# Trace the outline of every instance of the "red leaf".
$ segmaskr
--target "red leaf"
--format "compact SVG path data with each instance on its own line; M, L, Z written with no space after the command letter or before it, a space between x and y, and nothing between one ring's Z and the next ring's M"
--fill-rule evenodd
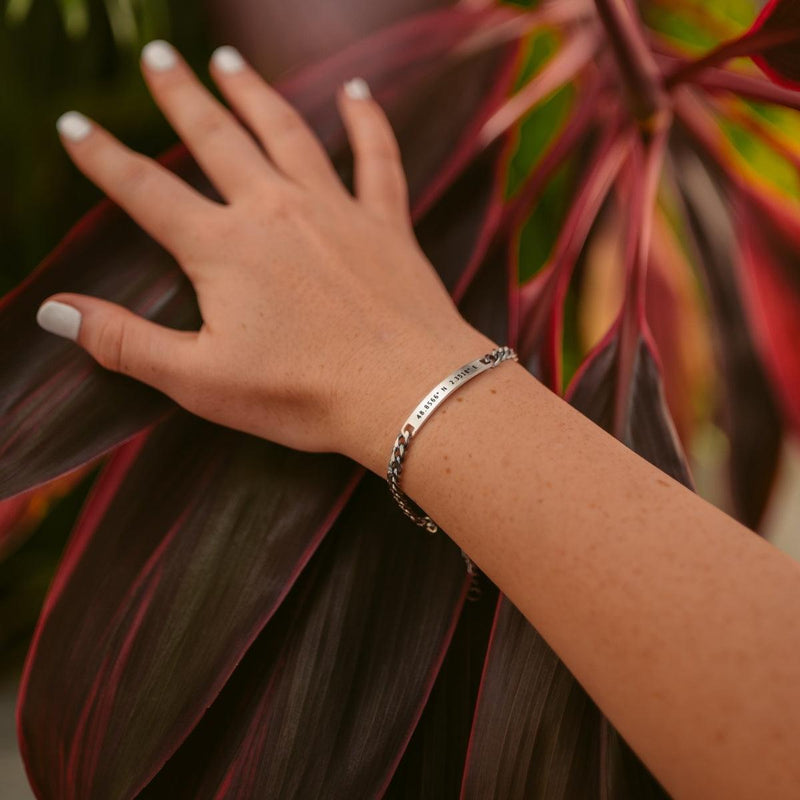
M86 504L53 583L28 656L19 706L20 740L31 781L40 797L79 798L132 796L146 783L187 735L281 600L349 497L361 472L342 456L304 453L206 423L181 411L144 438L122 448L107 465Z
M753 328L746 306L750 302L737 265L741 258L734 223L726 203L698 157L683 150L679 155L677 177L686 206L688 222L698 253L698 266L704 279L714 331L713 344L722 384L719 400L721 407L720 421L730 441L729 475L731 500L737 517L751 529L757 528L768 503L778 466L783 436L783 422L780 409L755 340ZM753 225L752 221L741 221L739 227ZM792 350L786 350L786 357L792 358Z
M465 768L461 793L462 800L526 797L560 800L595 797L598 783L600 711L542 637L506 598L502 598L498 607L481 684Z
M794 0L770 0L765 7L750 30L743 39L758 47L758 54L752 58L775 83L795 89L800 89L800 5Z
M56 477L112 449L175 408L165 396L136 381L104 370L72 343L42 331L35 323L35 310L46 296L59 290L86 293L118 302L166 325L186 329L199 327L200 317L192 287L172 258L114 205L106 200L87 215L36 271L0 303L0 373L5 377L0 392L0 499ZM341 123L333 101L334 87L355 73L369 80L396 127L415 202L424 195L426 209L457 175L451 164L465 164L465 154L472 153L482 122L503 98L518 44L503 23L514 17L509 11L469 12L459 8L438 13L433 24L429 18L407 21L295 76L281 88L316 128L340 165L349 161ZM180 145L161 160L205 194L219 197ZM480 29L483 38L465 50L471 35ZM384 60L383 51L395 54Z
M221 796L251 798L378 797L384 791L426 703L459 616L468 583L459 550L446 535L431 536L410 522L395 505L382 479L370 474L363 482L281 610L250 651L200 724L142 797L196 798Z
M459 794L463 768L482 669L497 601L497 589L482 576L480 582L481 594L476 601L466 603L437 680L419 723L384 798L390 800L455 798Z
M601 207L621 167L631 143L630 135L619 133L615 126L607 131L604 139L592 154L590 164L586 169L547 266L533 279L519 289L520 341L519 349L520 357L529 370L555 391L561 392L561 338L563 322L563 304L574 267Z
M736 230L741 248L741 272L748 309L756 340L787 420L795 431L800 431L800 305L800 218L783 205L764 195L759 198L738 191L735 204Z

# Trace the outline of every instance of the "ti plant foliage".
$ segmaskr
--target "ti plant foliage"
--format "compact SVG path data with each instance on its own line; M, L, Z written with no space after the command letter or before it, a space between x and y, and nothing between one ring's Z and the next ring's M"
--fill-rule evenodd
M103 370L73 344L38 330L34 311L49 293L64 290L100 295L175 328L198 327L199 313L191 287L172 259L108 201L79 222L59 247L0 306L0 490L12 521L29 498L64 476L104 461L51 586L27 659L18 711L20 742L31 782L39 798L479 798L654 798L666 793L540 635L484 577L481 599L466 603L469 586L458 549L444 536L430 537L399 513L383 481L339 455L302 453L198 420L146 386ZM783 431L800 429L800 153L795 142L800 125L800 12L796 3L774 0L758 14L748 0L554 0L521 5L439 4L398 22L386 1L387 27L277 81L282 91L310 121L348 181L352 164L332 98L339 82L363 74L389 114L400 139L419 239L467 319L498 342L516 345L523 362L550 388L670 475L693 486L679 439L666 398L675 343L691 335L668 276L678 269L697 276L712 329L722 422L730 442L730 479L738 517L755 528L767 503ZM601 232L611 230L617 256L603 263L622 285L616 317L579 367L574 361L575 309L586 290L587 261ZM220 199L181 145L161 160L209 196ZM280 25L263 32L263 44L310 20L281 5Z
M169 27L169 11L166 3L161 0L104 0L103 8L116 43L121 47L130 47L143 39L147 40L149 32L157 30L163 31ZM49 0L57 6L65 32L71 38L81 41L86 35L90 27L93 10L93 4L88 0ZM6 23L12 25L20 24L29 17L34 0L7 0L4 16Z

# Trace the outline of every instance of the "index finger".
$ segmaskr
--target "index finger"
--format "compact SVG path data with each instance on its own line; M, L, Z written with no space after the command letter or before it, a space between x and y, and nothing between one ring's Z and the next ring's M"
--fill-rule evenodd
M127 147L98 124L77 111L69 111L58 118L56 125L66 150L78 168L124 210L149 234L179 260L189 253L196 240L198 230L205 230L221 206L202 195L161 164Z

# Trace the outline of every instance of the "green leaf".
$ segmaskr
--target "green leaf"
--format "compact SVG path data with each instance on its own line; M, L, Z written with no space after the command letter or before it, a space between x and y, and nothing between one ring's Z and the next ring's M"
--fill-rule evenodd
M757 13L757 8L753 0L721 0L711 3L701 0L649 0L640 4L641 11L645 23L669 42L679 48L698 54L711 49L722 41L739 35L751 24Z
M800 200L800 179L796 166L792 164L769 143L739 122L726 117L719 117L718 123L724 136L732 146L738 166L745 175L754 180L766 183L773 188L795 200Z
M570 206L574 191L576 169L574 160L570 160L561 167L547 185L523 227L519 239L519 282L524 285L539 272L547 263L552 253Z

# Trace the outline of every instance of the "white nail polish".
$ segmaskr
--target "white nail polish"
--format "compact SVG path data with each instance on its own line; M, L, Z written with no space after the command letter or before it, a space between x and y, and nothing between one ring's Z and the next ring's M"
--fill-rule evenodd
M145 64L151 69L159 72L168 70L175 66L177 62L176 54L174 48L167 42L163 40L154 40L145 45L142 51L142 58Z
M224 45L217 48L212 55L212 61L217 68L222 72L228 74L233 74L242 70L245 66L245 62L239 51L233 47L228 45Z
M371 91L366 81L359 76L348 81L344 85L344 90L348 97L352 99L359 100L367 99L371 97Z
M40 306L36 315L36 321L45 331L73 340L77 340L82 318L81 312L72 306L58 301L47 301Z
M74 142L78 142L86 138L89 134L91 130L91 123L84 115L76 111L68 111L63 114L57 119L56 124L57 129L60 134L67 139Z

